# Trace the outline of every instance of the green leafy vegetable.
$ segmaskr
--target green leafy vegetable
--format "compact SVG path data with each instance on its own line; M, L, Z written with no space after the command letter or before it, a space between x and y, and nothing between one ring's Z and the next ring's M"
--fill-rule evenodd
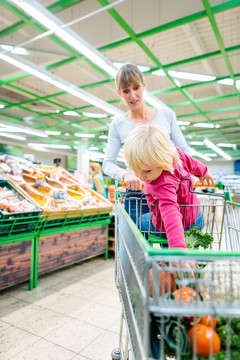
M225 350L221 350L220 352L214 355L213 359L216 360L226 360L227 358L226 352ZM233 360L239 360L239 351L240 350L235 349L231 350L231 354L230 359Z
M199 228L195 227L194 227L189 231L185 231L185 238L186 244L188 249L192 249L199 248L200 246L204 248L205 249L207 249L213 241L214 239L211 235L207 233L203 233Z
M228 324L226 318L220 318L217 325L216 330L219 336L221 344L221 347L226 349L227 347L227 342L230 341L231 349L231 354L233 350L234 349L239 349L240 347L240 319L238 318L232 318L231 321L231 325Z

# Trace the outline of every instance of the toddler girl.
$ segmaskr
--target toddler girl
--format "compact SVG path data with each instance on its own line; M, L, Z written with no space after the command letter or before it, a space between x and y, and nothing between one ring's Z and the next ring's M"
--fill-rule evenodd
M200 202L195 193L189 192L189 181L184 178L191 178L191 174L197 176L202 183L206 180L209 186L214 181L208 170L207 166L175 147L172 142L159 127L153 125L145 124L143 125L137 125L135 129L131 131L127 137L124 148L124 156L130 167L138 178L144 182L144 192L150 195L146 196L148 204L154 204L150 207L152 212L151 219L151 231L166 232L169 247L186 248L184 233L184 229L188 229L194 224L201 224L203 220L200 210ZM141 231L147 231L149 224L149 214L145 214L142 218L142 222ZM180 204L191 205L180 209Z

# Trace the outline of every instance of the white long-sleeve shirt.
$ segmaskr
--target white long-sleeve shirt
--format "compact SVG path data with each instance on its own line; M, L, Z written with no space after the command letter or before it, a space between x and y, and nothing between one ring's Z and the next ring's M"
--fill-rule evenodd
M114 179L121 181L123 181L123 175L128 172L130 172L125 169L121 168L117 165L117 159L119 152L121 148L124 144L127 136L137 125L137 124L125 115L113 120L110 127L109 131L108 142L105 154L103 165L103 170L105 174ZM169 107L165 109L157 109L154 117L151 124L154 125L159 126L172 141L176 147L188 154L191 155L190 150L179 127L177 123L176 117L174 113Z

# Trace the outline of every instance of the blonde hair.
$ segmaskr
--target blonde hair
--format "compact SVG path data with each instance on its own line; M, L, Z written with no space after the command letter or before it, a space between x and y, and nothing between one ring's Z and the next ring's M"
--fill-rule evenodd
M94 171L92 172L100 174L102 175L101 165L98 163L90 163L90 168Z
M141 72L136 65L129 63L127 63L120 68L117 73L115 81L116 82L116 86L119 91L124 88L128 87L133 84L143 84L144 82L143 76Z
M140 124L142 125L137 125L135 129L130 132L125 142L124 149L124 156L130 167L133 171L137 171L142 169L143 165L149 164L149 165L157 167L167 171L173 171L173 164L179 162L179 156L178 152L176 148L172 142L159 127L153 125L145 124Z

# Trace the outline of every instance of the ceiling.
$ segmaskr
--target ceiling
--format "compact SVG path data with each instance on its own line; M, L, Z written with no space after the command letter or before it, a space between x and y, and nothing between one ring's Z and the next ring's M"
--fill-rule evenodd
M49 150L49 145L54 146L64 145L65 149L57 150L73 154L78 146L86 146L91 149L97 148L100 153L106 146L106 139L112 116L126 111L126 107L116 94L112 70L116 72L115 62L130 62L149 67L144 73L150 99L159 100L158 105L166 104L175 112L185 138L197 156L206 156L213 159L224 159L205 143L206 138L234 160L240 157L240 0L180 0L110 0L42 0L38 1L1 0L0 11L0 44L5 46L0 48L0 108L0 133L20 136L23 140L8 138L0 135L0 142L12 142L24 146L28 144L45 144ZM212 75L207 81L183 79L179 71L188 73ZM79 42L80 40L101 59L95 61L82 54ZM35 10L53 22L49 25L47 20L40 20L35 17ZM27 51L27 55L16 55L19 46ZM29 11L20 7L19 3L25 3L34 9ZM81 133L92 134L92 138L81 138ZM58 131L56 135L46 135L45 131ZM85 113L102 114L99 119ZM157 70L161 70L162 77L152 73ZM74 115L63 114L68 110L74 111ZM4 124L15 128L4 129ZM34 134L29 133L30 129L38 131ZM223 84L218 81L224 81L230 84Z

